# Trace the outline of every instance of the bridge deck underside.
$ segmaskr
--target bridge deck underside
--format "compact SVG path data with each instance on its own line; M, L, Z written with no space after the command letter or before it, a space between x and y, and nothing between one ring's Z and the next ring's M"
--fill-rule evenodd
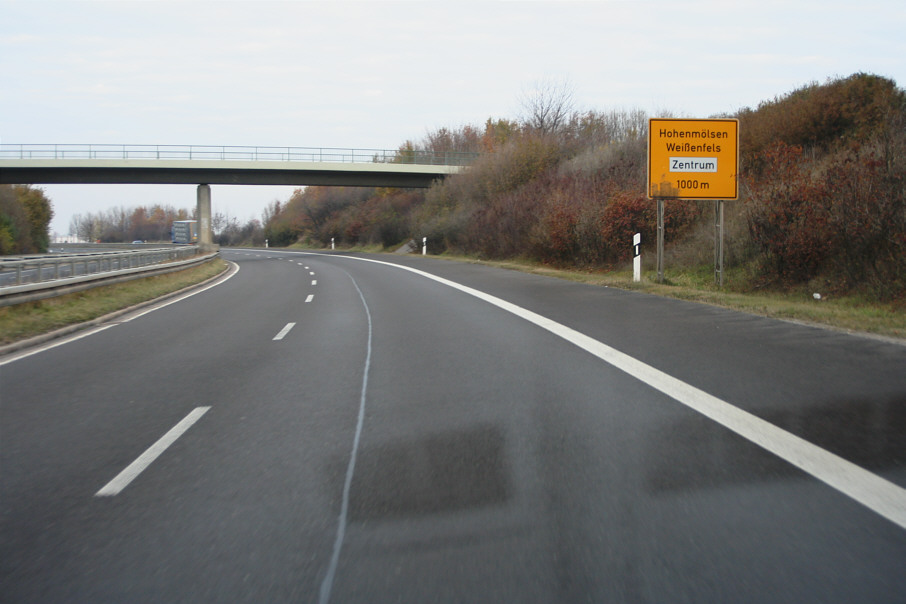
M23 165L27 162L0 162L0 184L209 184L232 185L280 185L299 186L314 185L337 186L429 187L433 181L459 171L459 167L445 166L412 166L392 164L320 164L284 166L238 165L228 166L223 164L183 166L151 165L95 165L50 165L50 161L41 165Z

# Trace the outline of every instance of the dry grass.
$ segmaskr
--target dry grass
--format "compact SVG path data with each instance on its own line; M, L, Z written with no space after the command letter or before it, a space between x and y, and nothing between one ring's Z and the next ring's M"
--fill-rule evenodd
M206 280L226 270L228 264L218 257L200 266L169 274L105 286L44 300L5 307L0 307L0 345L7 344L93 319L179 290Z
M906 309L901 305L868 302L855 296L831 297L824 295L819 299L815 299L812 292L802 289L790 292L748 292L732 291L729 286L719 290L713 282L713 275L710 269L697 272L666 271L664 284L657 283L655 271L643 272L641 283L633 283L631 270L604 272L566 270L553 268L525 261L479 261L472 258L448 257L456 260L483 264L595 285L613 287L719 306L763 316L814 324L846 331L865 333L906 340Z

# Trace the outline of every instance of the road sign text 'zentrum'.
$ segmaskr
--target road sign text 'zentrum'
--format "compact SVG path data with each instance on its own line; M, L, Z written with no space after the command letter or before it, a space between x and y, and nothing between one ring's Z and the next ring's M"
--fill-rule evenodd
M672 119L650 118L649 122L648 159L648 197L670 199L710 199L729 200L738 198L738 119Z

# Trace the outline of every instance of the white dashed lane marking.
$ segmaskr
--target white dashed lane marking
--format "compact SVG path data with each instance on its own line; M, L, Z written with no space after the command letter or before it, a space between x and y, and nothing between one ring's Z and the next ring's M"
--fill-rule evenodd
M118 494L152 463L172 444L207 412L210 406L196 408L171 429L112 480L94 495L98 497L107 496L114 496Z
M282 340L290 331L295 325L294 321L289 323L287 323L285 327L273 337L274 341Z

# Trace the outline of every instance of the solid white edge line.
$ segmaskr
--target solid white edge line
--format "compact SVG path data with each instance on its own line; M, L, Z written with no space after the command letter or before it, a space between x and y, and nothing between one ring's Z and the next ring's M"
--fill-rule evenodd
M274 341L282 340L292 329L296 323L290 322L285 325L283 329L278 332L273 338Z
M113 496L118 494L152 463L171 445L207 412L211 407L197 407L172 428L142 454L95 494L96 497Z
M389 266L417 274L468 294L513 314L558 336L718 423L788 462L906 530L906 489L899 486L847 460L728 403L588 336L524 308L483 292L414 268L382 261L351 256L308 253L312 255L345 258Z
M129 316L121 321L123 323L128 322L160 309L184 300L190 297L194 296L226 282L238 273L240 269L239 265L231 261L225 261L234 266L234 270L219 280L204 287L190 292L149 308L145 310Z
M240 269L239 265L231 261L225 261L232 265L231 271L223 277L208 285L168 300L159 304L153 304L146 309L115 320L116 322L107 323L69 336L65 336L52 342L9 355L0 361L0 366L58 347L97 333L115 326L119 324L128 322L152 312L181 301L224 283L234 276Z
M95 334L115 326L117 324L111 323L97 326L60 339L55 341L22 351L23 352L14 353L0 361L0 367L13 362L63 345Z

